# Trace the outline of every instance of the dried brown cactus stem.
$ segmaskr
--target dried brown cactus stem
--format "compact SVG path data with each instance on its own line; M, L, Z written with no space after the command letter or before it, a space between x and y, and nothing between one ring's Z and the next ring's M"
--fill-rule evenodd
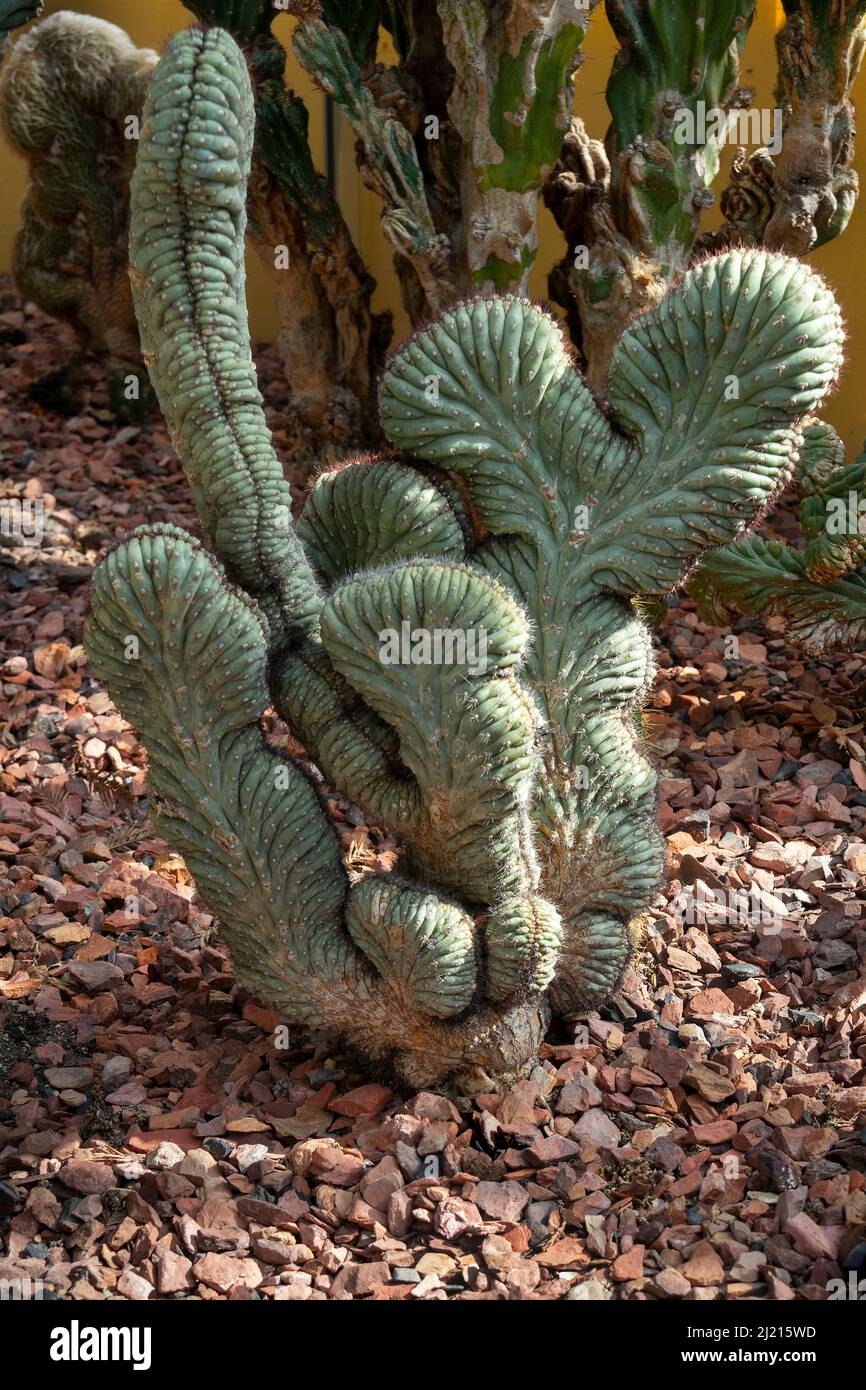
M855 124L850 92L862 60L866 31L866 1L854 0L785 0L786 21L776 38L779 73L776 99L782 114L782 145L775 157L766 149L759 149L747 160L742 153L735 161L731 183L722 196L721 206L727 222L711 243L714 248L733 243L758 243L796 255L805 254L844 232L860 191L858 177L853 167Z
M290 390L296 452L303 457L333 449L343 449L375 437L375 417L371 395L371 279L364 274L344 225L337 228L329 248L311 246L298 205L288 200L276 176L259 160L253 166L248 192L248 238L274 287L279 323L277 346Z

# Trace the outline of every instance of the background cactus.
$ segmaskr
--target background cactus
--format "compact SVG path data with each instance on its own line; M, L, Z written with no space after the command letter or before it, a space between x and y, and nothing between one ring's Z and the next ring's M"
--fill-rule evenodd
M125 126L129 116L141 113L145 87L157 58L155 51L136 49L121 28L88 16L61 10L25 32L12 49L0 74L0 124L6 137L28 163L29 179L13 261L13 273L20 292L47 312L72 324L82 350L105 357L111 405L118 414L134 415L149 407L128 278L128 186L137 145Z
M707 139L706 123L698 109L727 111L746 98L736 87L740 54L756 9L753 0L606 0L606 12L621 45L606 90L613 121L603 144L590 136L581 118L575 116L543 195L567 239L568 252L549 278L550 294L565 309L572 338L582 351L589 380L604 392L613 349L630 317L658 302L673 280L689 265L703 210L714 201L710 186L719 172L719 148Z
M801 495L800 521L805 543L801 551L781 542L752 536L705 556L688 587L707 622L726 624L739 613L773 614L785 618L787 639L810 655L819 656L828 648L854 649L866 640L866 451L852 464L845 467L843 442L829 424L817 420L808 422L797 477Z
M600 1003L616 986L661 869L661 840L653 828L655 773L638 746L634 713L653 675L649 636L630 602L635 593L666 593L701 551L735 535L786 477L801 439L795 420L818 405L840 366L839 310L821 282L795 261L749 251L706 261L623 336L612 362L609 419L572 366L556 323L520 296L484 297L452 307L402 347L387 366L379 398L384 430L400 455L360 460L321 475L295 533L287 487L264 425L245 325L242 248L245 182L251 160L253 101L244 59L226 32L189 30L171 42L149 93L133 190L132 275L146 358L216 557L174 526L141 527L108 554L95 573L86 639L95 670L146 742L159 829L184 854L204 899L220 917L242 983L301 1023L338 1033L371 1057L390 1060L410 1084L495 1082L530 1065L552 1007L565 1013ZM325 809L304 769L263 743L258 719L271 701L327 778L401 839L399 873L348 882ZM483 661L467 644L440 662L423 649L439 633L484 635ZM735 401L723 389L733 373L742 387ZM415 661L398 649L403 638L419 645Z
M271 0L185 0L198 19L229 31L244 50L253 81L258 129L248 196L248 235L274 285L280 318L278 342L290 391L288 430L297 462L331 458L380 443L374 388L391 338L390 314L372 311L374 286L337 201L330 167L320 173L310 151L305 103L284 84L285 51L271 29L280 12L294 16L293 53L353 132L359 173L381 202L381 231L393 250L404 306L415 327L476 290L524 292L536 254L538 200L542 194L565 236L568 250L549 277L550 295L560 305L592 386L604 396L614 347L632 317L657 303L676 278L708 251L756 244L800 255L841 233L857 199L850 90L862 57L866 0L785 0L786 21L778 33L780 147L739 150L721 199L723 225L709 232L702 225L722 163L716 116L731 116L745 145L765 136L751 93L738 87L740 61L757 0L604 0L619 46L606 92L613 121L602 143L573 111L573 84L587 27L601 0L363 0L288 0L277 9ZM30 226L28 260L48 264L54 313L70 313L56 274L61 233ZM379 59L384 37L396 57L387 66ZM82 123L108 118L83 105Z
M782 146L775 157L761 148L748 159L741 155L735 162L731 184L722 195L721 208L727 222L713 241L714 245L757 242L795 254L803 254L841 234L849 222L858 194L858 177L853 169L854 139L854 110L848 95L861 63L866 39L866 0L783 0L786 21L776 37L780 76L775 97L783 114Z

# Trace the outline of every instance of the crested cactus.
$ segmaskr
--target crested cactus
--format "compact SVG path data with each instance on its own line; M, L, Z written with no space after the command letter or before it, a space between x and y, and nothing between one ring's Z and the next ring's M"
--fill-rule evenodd
M82 353L93 352L105 359L111 405L119 415L136 415L149 404L128 278L128 186L137 144L126 123L142 111L145 87L157 58L155 51L136 49L121 28L90 16L61 11L40 22L18 39L0 74L0 127L15 150L28 161L29 180L13 256L13 274L19 290L49 314L67 321L76 332Z
M108 553L95 573L86 639L94 669L145 741L159 830L184 854L203 898L220 918L242 984L295 1021L339 1035L413 1084L494 1084L531 1066L551 1008L567 1014L600 1004L617 986L662 867L661 839L653 827L656 774L640 749L634 714L652 679L651 641L630 600L635 594L667 592L702 551L739 533L787 474L800 439L796 421L820 403L842 355L839 311L822 282L793 260L738 250L705 262L624 335L613 358L608 418L574 369L555 321L521 296L485 297L455 305L405 343L387 365L379 396L383 429L397 451L322 472L295 530L287 487L264 424L245 326L242 253L244 194L253 134L253 99L242 54L225 31L192 29L170 43L149 92L133 189L132 276L145 353L213 553L174 526L142 526ZM325 778L400 839L398 870L349 883L324 805L304 768L264 743L258 721L272 703Z
M820 656L828 648L854 649L866 641L866 449L853 464L845 466L843 442L829 424L816 420L807 421L797 478L801 497L799 517L805 543L801 550L777 541L752 536L704 556L688 587L706 621L725 626L740 612L782 616L788 641L813 656Z

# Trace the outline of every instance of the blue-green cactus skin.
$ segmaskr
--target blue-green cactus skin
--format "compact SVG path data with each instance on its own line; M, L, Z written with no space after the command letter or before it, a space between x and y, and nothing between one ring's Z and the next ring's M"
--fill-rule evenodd
M636 713L653 677L650 639L631 602L634 595L667 593L704 550L734 537L788 475L800 441L796 420L818 404L840 365L839 310L820 280L784 257L735 253L705 263L624 336L614 356L608 417L573 368L557 324L523 297L493 297L460 304L415 335L390 361L380 388L381 424L400 455L355 462L319 476L296 532L287 489L269 441L249 359L239 246L252 112L243 58L223 31L190 31L169 44L150 93L133 196L132 241L136 299L156 387L218 559L173 527L141 527L109 554L96 573L86 639L94 668L147 745L159 827L186 857L203 898L219 916L243 984L297 1021L338 1034L414 1083L497 1084L532 1065L551 1005L564 1013L600 1004L618 985L661 870L661 843L654 826L655 772L638 745ZM349 885L326 812L301 768L264 747L257 723L270 700L330 782L400 839L399 871ZM459 638L446 655L429 643Z

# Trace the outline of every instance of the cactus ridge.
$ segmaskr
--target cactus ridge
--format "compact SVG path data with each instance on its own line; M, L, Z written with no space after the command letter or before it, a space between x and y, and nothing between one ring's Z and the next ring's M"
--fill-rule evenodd
M299 1021L347 1038L415 1084L499 1082L531 1065L551 1007L566 1013L600 1004L619 984L662 868L662 844L654 823L657 777L641 746L636 715L653 679L651 640L632 598L668 592L708 547L733 539L787 478L803 438L797 423L829 390L842 353L838 310L821 280L782 257L736 251L705 262L625 334L614 358L607 415L574 368L555 321L520 295L456 303L393 355L380 383L380 419L396 455L362 460L320 473L295 531L250 364L239 240L253 113L245 64L225 33L193 31L170 43L148 99L131 226L137 300L156 384L218 560L173 527L143 527L107 556L95 576L87 640L95 670L146 741L160 826L187 858L203 898L221 918L243 984ZM332 822L305 771L264 746L258 722L270 700L328 781L400 840L399 873L348 881Z
M252 93L243 56L224 30L193 28L177 36L158 66L149 95L132 190L131 274L145 360L174 441L193 485L197 508L215 549L235 579L259 598L276 625L305 634L313 627L319 603L314 579L291 525L291 495L265 425L252 357L245 307L244 234L253 131ZM167 339L174 344L171 354L158 350Z

